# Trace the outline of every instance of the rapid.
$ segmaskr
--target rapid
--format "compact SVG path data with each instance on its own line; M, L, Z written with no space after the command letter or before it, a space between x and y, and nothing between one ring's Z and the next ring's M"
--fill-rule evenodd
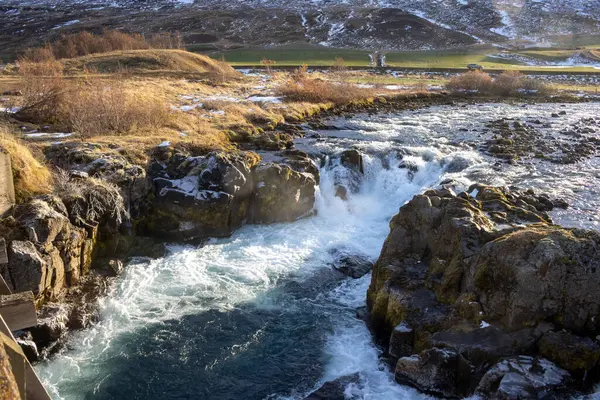
M561 131L583 118L597 117L600 105L593 103L564 105L565 116L551 117L558 104L522 105L494 104L442 106L390 114L352 116L327 120L330 130L308 130L305 138L297 140L296 147L310 154L320 167L321 180L317 192L314 216L288 224L246 225L229 238L210 240L201 246L171 245L167 256L158 260L133 259L100 303L100 322L88 329L71 333L63 350L35 366L54 399L301 399L327 381L358 372L360 380L346 386L347 399L422 399L428 397L394 382L393 373L379 356L383 351L374 342L365 322L357 317L357 309L364 306L370 274L356 280L335 272L333 266L341 255L365 257L375 262L389 230L388 222L404 203L423 190L443 184L465 191L473 182L534 188L567 201L570 209L551 212L554 221L563 225L598 229L600 218L600 162L596 156L567 166L535 158L514 164L502 163L481 150L480 145L493 134L486 125L497 118L539 119L545 123L542 134L562 140ZM363 153L364 175L359 177L341 164L339 154L350 147ZM349 188L346 202L335 195L338 184Z

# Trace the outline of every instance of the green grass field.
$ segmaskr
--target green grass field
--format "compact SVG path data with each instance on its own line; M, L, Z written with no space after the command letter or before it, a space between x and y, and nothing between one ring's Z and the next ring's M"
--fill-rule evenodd
M455 50L390 52L386 53L386 64L391 67L430 68L465 68L467 64L473 63L482 65L486 70L517 70L540 71L586 72L600 72L592 67L582 66L561 68L538 66L530 66L516 60L498 58L489 56L499 52L499 49L489 45L479 45L463 49ZM223 59L235 66L260 66L263 59L274 60L277 66L299 66L304 64L314 67L321 67L332 66L336 64L336 58L342 58L347 67L368 67L370 63L369 52L364 50L352 50L327 48L305 45L301 46L287 46L275 48L247 48L209 54L213 57ZM513 51L515 55L537 60L555 62L565 60L578 53L578 50L552 49Z

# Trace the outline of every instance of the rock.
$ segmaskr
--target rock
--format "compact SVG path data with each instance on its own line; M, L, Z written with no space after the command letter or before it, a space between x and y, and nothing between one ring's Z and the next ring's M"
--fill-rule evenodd
M36 345L34 341L30 339L26 339L16 338L16 342L21 348L24 354L30 363L33 363L39 360L39 353Z
M36 249L33 243L28 241L19 241L15 240L10 243L8 250L9 259L8 270L10 278L7 282L14 292L31 291L36 295L44 292L47 285L47 276L48 272L47 265L40 254Z
M49 303L38 313L38 324L28 330L31 332L32 337L38 348L46 347L51 343L59 339L67 330L69 319L69 314L71 310L71 307L65 304Z
M51 247L54 241L59 241L66 240L70 233L70 224L66 208L62 201L58 198L53 196L43 196L45 197L35 198L29 202L18 206L14 213L16 223L21 227L28 237L31 242L38 243L42 248L47 248Z
M513 332L506 332L492 326L472 325L457 325L451 329L434 333L430 340L430 345L439 348L450 349L463 357L471 366L471 377L475 385L489 367L505 357L513 356L525 353L530 353L535 350L537 340L541 337L545 330L549 329L549 325L544 325L537 329L527 328Z
M315 162L309 157L307 153L297 150L286 150L279 153L282 158L278 163L283 164L289 165L293 169L298 172L311 174L315 180L316 184L320 184L320 173L319 168Z
M539 351L541 355L567 370L574 373L584 373L592 369L597 363L600 358L600 347L596 342L589 338L576 336L565 331L558 332L547 332L541 339L539 343Z
M113 259L109 261L108 266L110 272L112 276L117 276L121 274L124 268L123 262L117 259Z
M98 178L110 183L117 185L126 207L135 219L147 212L149 196L152 192L152 184L143 167L135 164L128 159L127 155L122 153L121 149L106 147L99 144L89 143L69 142L48 146L44 151L48 160L56 166L69 171L71 177L84 179L88 177Z
M388 352L391 357L398 358L410 356L413 352L414 338L414 330L408 326L409 325L404 322L394 328L390 337L389 349Z
M320 388L307 396L304 400L346 400L347 398L345 395L346 388L350 385L358 385L360 378L359 374L357 372L356 374L345 376L329 382L324 383Z
M366 306L363 306L356 309L356 318L365 322L368 322L368 310Z
M566 398L561 396L553 397L569 383L570 377L568 372L558 367L546 359L526 356L518 356L501 361L488 370L477 387L476 392L481 395L493 399L512 400Z
M365 275L371 271L373 263L368 257L358 254L348 254L342 250L337 250L333 252L334 259L333 267L345 275L356 279Z
M600 305L600 293L595 289L600 282L600 235L596 232L561 228L556 226L538 225L519 229L487 243L468 262L468 268L463 278L463 285L477 294L485 314L501 321L507 329L517 329L544 320L551 320L560 327L578 331L586 329L599 331Z
M256 168L255 173L256 186L252 207L252 222L259 223L290 222L310 214L314 206L316 181L311 174L297 172L288 166L271 163L266 163Z
M590 339L563 333L547 333L557 328L594 336L600 333L600 251L600 233L581 229L567 229L553 224L547 213L554 205L550 197L523 190L474 185L468 191L457 195L448 189L430 190L406 203L390 223L390 233L374 267L367 297L371 326L381 340L390 342L390 354L402 355L420 353L434 348L447 350L469 364L471 381L442 390L426 386L427 378L403 371L400 377L423 390L457 396L469 395L489 367L505 358L522 354L543 355L572 372L593 369L600 357L600 347ZM413 356L404 360L400 371L429 367L423 358ZM410 327L413 333L412 349L408 349L410 341L394 330L398 327Z
M249 218L254 190L254 178L252 170L258 161L258 155L249 152L229 153L214 152L204 156L193 157L180 153L176 153L170 156L163 169L159 171L154 179L155 191L154 207L152 215L144 223L149 234L172 240L189 240L205 238L211 236L218 237L229 236Z
M341 185L336 185L335 190L335 196L340 198L343 200L347 200L347 188Z
M470 372L470 367L462 357L453 351L443 349L433 348L424 351L417 355L400 358L397 363L395 371L395 378L398 383L412 386L423 392L437 396L450 397L454 397L458 394L464 394L468 393L468 384Z
M354 149L349 149L351 150L346 150L341 153L340 160L341 164L345 167L360 173L364 175L364 170L363 159L362 155L359 151Z

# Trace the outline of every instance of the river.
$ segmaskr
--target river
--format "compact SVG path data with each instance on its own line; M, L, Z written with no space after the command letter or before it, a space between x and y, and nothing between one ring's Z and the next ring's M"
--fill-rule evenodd
M560 106L555 104L527 105L488 104L465 106L437 106L419 110L369 116L358 115L347 118L334 118L327 122L338 130L309 131L306 138L297 140L297 147L310 153L320 165L321 181L317 191L316 215L293 223L243 227L228 239L213 239L201 247L172 245L164 259L132 261L100 304L101 319L93 328L71 333L64 350L35 366L54 399L300 399L328 380L359 372L360 381L346 388L347 399L426 399L413 389L397 385L363 321L356 318L356 309L364 305L371 274L355 280L333 272L331 265L340 254L361 255L375 261L389 231L388 222L402 204L421 191L451 180L457 189L465 189L473 182L536 188L569 201L570 209L551 212L556 222L566 225L598 229L600 218L600 162L596 156L568 166L532 158L511 166L480 152L480 144L492 135L485 125L501 117L543 120L542 134L562 138L560 131L584 118L597 117L600 106L596 103L564 105L565 116L550 117ZM339 161L339 152L354 147L364 153L365 176L358 180ZM355 188L344 201L334 195L336 183Z

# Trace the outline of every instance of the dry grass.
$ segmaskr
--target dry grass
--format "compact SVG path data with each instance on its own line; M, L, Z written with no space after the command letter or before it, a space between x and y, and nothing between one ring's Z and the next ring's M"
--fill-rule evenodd
M52 190L52 178L49 169L38 160L27 146L21 142L11 133L7 127L0 125L0 148L8 153L11 157L15 189L17 201L22 201L32 196L39 194L47 193Z
M36 62L21 60L18 66L21 79L21 90L22 94L21 105L19 116L25 120L35 122L53 122L69 88L64 78L62 64L55 60L51 60Z
M307 72L306 67L301 67L293 73L288 81L277 89L278 94L291 101L302 102L323 103L346 104L357 101L365 100L374 96L373 90L361 88L344 82L332 82L317 78L312 78Z
M117 227L125 220L129 218L124 202L119 189L116 185L105 180L93 178L84 179L71 177L67 171L59 170L56 174L54 193L61 198L69 210L69 214L76 224L82 226L86 226L94 222L98 223L107 222L111 220L115 222L115 227Z
M64 60L65 72L72 75L80 74L88 71L106 74L122 73L135 74L195 74L202 74L215 83L220 83L240 77L240 74L227 64L202 55L180 50L152 50L141 50L119 51L100 54L95 54Z
M486 95L495 95L507 97L525 94L546 95L551 92L550 86L543 82L523 75L517 71L505 71L494 79L489 74L476 71L471 71L451 78L445 87L454 92L475 92Z
M73 58L87 55L117 51L154 48L171 49L179 49L183 48L183 42L180 33L158 33L151 36L148 40L140 34L129 34L114 30L104 30L102 34L98 35L85 31L63 36L55 42L49 43L42 47L26 49L21 57L27 60L37 62L67 58Z
M170 118L168 104L158 96L143 90L129 91L124 88L123 82L116 80L95 79L87 79L74 85L60 106L64 111L64 124L84 138L100 135L106 135L123 134L140 130L155 129L170 124Z

